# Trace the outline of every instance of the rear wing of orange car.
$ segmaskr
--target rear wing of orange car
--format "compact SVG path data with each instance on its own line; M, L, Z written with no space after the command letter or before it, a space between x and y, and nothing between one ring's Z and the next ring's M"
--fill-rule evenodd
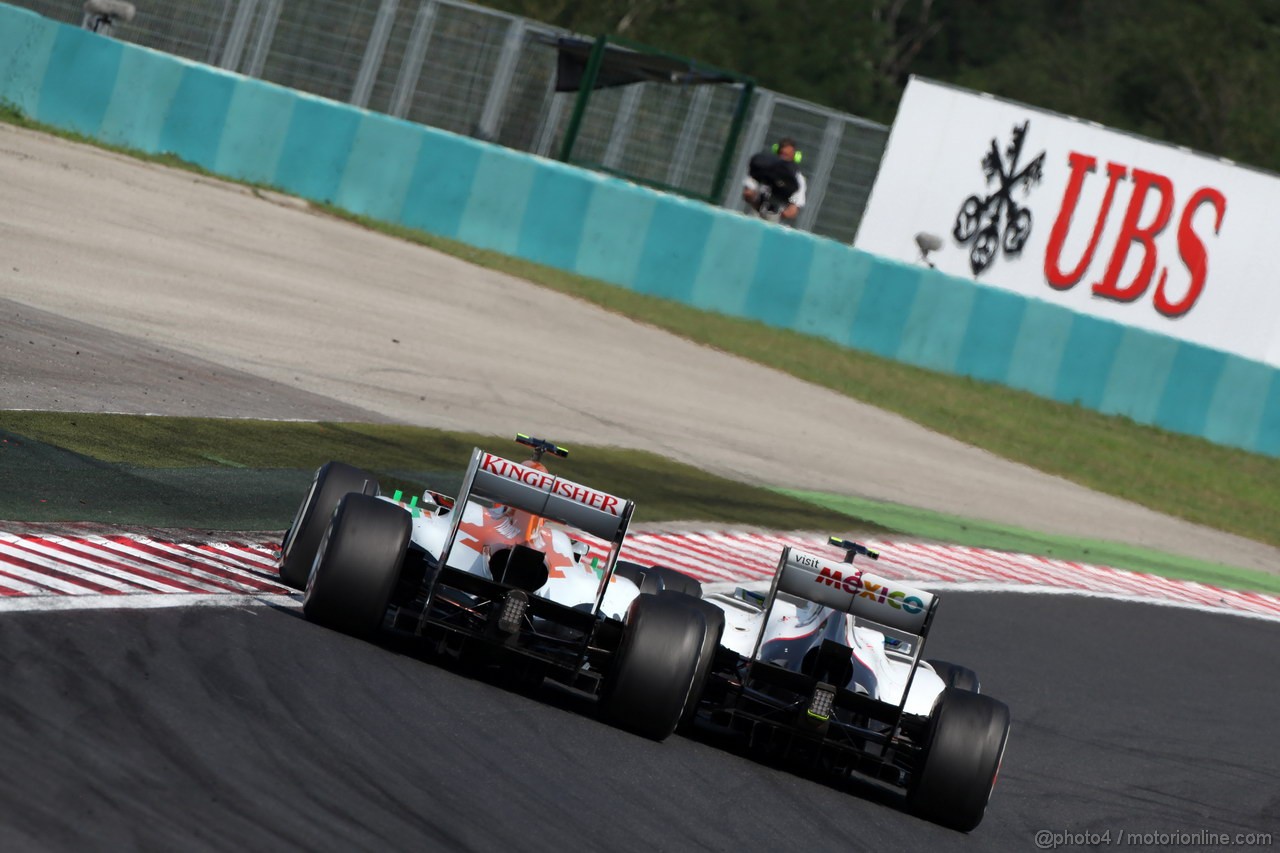
M473 452L455 507L453 522L439 559L439 565L446 566L468 503L473 497L509 506L582 531L611 544L592 613L598 613L634 511L634 502L509 460L477 448Z

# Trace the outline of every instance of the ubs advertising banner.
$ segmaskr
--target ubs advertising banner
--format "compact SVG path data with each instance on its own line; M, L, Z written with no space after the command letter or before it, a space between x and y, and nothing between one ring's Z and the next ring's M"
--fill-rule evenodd
M913 78L906 88L855 245L867 252L912 263L922 262L916 235L922 232L939 237L942 245L927 257L941 271L1085 313L1280 367L1280 178L1226 161L982 94Z

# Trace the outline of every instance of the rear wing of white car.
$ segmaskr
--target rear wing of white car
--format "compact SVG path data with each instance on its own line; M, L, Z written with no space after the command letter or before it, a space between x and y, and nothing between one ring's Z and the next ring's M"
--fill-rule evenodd
M784 593L848 614L858 622L919 638L912 646L911 669L889 738L884 743L884 751L897 734L908 695L938 603L938 598L931 593L855 568L852 561L855 552L877 557L876 553L850 542L832 541L854 549L846 562L836 561L788 546L783 549L765 605L764 623L768 624L777 596ZM749 665L753 667L759 659L764 636L763 630L756 642Z
M921 637L926 636L937 602L936 596L926 591L915 589L857 568L852 563L835 561L787 546L781 555L769 601L780 591L850 614L858 619Z
M453 523L439 559L439 565L446 566L469 500L474 497L509 506L577 529L610 543L610 548L592 613L598 612L614 568L634 510L633 502L506 459L476 448L473 452L455 507Z

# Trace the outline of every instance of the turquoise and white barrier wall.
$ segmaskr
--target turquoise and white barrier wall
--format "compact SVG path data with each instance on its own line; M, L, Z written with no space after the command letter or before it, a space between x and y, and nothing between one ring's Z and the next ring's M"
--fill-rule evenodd
M321 99L103 37L0 4L0 98L41 122L147 152L170 152L219 174L273 185L289 193L714 311L763 321L920 366L986 380L1249 450L1280 456L1280 379L1269 365L863 251L605 176Z

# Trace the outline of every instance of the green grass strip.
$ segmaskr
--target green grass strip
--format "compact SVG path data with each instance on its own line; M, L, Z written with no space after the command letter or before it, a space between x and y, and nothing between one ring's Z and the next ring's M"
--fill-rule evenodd
M76 520L119 521L111 501L112 488L139 489L138 480L197 492L202 481L209 492L233 501L236 484L246 490L245 501L260 506L251 517L268 528L287 525L302 493L294 501L273 496L270 471L309 472L333 458L376 472L386 493L400 487L408 495L430 488L455 495L474 446L520 461L529 454L510 437L381 424L292 422L130 415L11 411L0 413L0 476L0 517L13 521ZM557 474L636 501L635 522L703 521L714 525L749 525L784 530L829 530L872 534L884 529L775 491L739 483L645 451L607 447L573 446L568 458L546 460ZM144 496L131 496L152 525L166 526L166 509L146 510ZM218 526L183 507L171 512L183 525ZM209 517L244 519L237 515L207 506ZM89 495L77 485L91 478L96 485ZM291 484L306 479L281 473ZM103 476L104 464L120 474Z

